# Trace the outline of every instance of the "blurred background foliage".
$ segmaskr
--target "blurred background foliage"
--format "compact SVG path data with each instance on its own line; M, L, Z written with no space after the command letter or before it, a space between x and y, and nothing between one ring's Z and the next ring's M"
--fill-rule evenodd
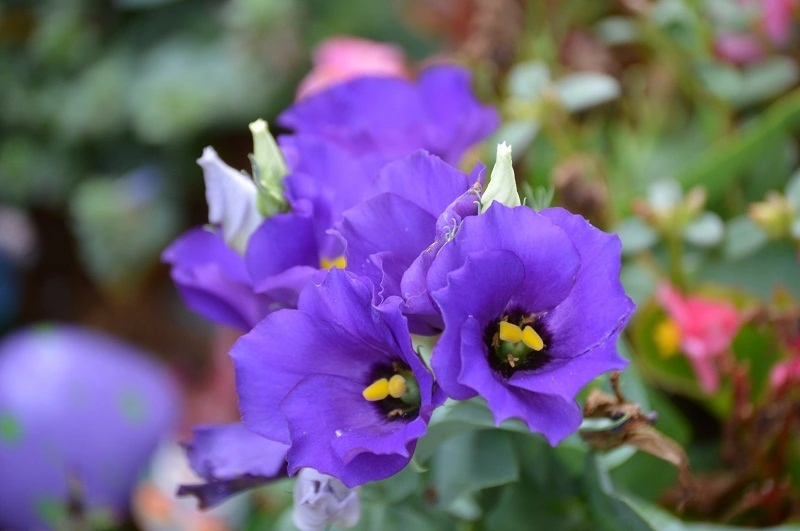
M160 251L180 230L206 221L201 172L194 162L205 145L213 145L233 167L247 168L250 137L245 124L261 116L270 121L294 99L295 87L310 67L313 47L330 36L348 34L398 44L418 67L443 58L458 59L473 68L477 94L500 108L504 125L485 146L469 156L491 165L494 140L513 145L516 171L529 205L552 202L582 214L602 229L618 231L624 245L623 281L640 308L625 340L637 370L626 373L635 401L660 413L659 428L687 448L694 469L717 470L723 462L722 436L736 410L737 379L726 380L717 394L703 393L686 358L661 353L655 330L666 314L652 296L662 279L689 291L725 299L750 316L733 343L733 356L749 372L748 403L757 408L769 404L768 374L777 362L791 356L775 316L791 320L800 296L800 177L797 139L800 126L798 4L789 0L782 34L764 13L768 2L740 0L409 0L378 2L307 0L7 0L0 5L0 330L47 318L101 327L145 346L193 374L207 366L208 326L181 306L159 260ZM526 465L502 461L491 476L427 478L441 495L433 511L483 522L469 529L515 528L513 523L536 517L577 529L590 520L610 529L679 525L648 503L667 498L677 475L671 466L642 452L600 468L578 443L553 449L529 445ZM520 445L523 434L486 432L479 415L458 422L475 427L450 440L453 452L488 444ZM697 509L689 516L741 523L776 523L788 508L754 517L747 507ZM545 491L552 486L552 504L521 505L525 487ZM391 479L397 502L418 491L405 476ZM794 439L795 455L785 468L795 490L800 484L800 452ZM646 501L642 506L607 489L609 480ZM444 446L429 459L453 459ZM519 490L492 490L508 482L518 482ZM398 521L419 524L411 510ZM553 466L537 473L543 461Z

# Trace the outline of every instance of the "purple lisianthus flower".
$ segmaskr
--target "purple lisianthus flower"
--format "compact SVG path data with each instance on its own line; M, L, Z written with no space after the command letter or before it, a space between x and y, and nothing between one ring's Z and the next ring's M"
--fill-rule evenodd
M616 339L635 308L619 281L621 245L617 237L596 229L583 218L556 207L538 212L523 206L512 208L494 202L484 214L466 218L452 241L444 245L428 271L428 289L442 315L446 327L433 352L431 363L439 384L450 397L461 400L479 395L485 398L498 424L511 416L523 420L533 432L541 432L553 445L579 427L582 414L574 398L584 385L603 372L623 369L628 363L616 353Z
M198 499L201 509L211 507L238 493L267 483L277 478L286 476L286 455L288 445L266 439L246 429L240 424L200 426L193 429L193 439L185 445L191 467L206 483L194 485L182 485L177 492L179 496L194 496Z
M439 158L423 150L384 166L373 185L373 196L344 212L342 221L335 228L346 243L345 257L348 269L371 280L375 288L375 302L379 303L389 297L401 295L401 282L412 264L419 260L415 268L423 276L425 258L419 258L424 253L432 257L456 229L464 217L477 214L479 209L482 165L478 165L470 177L450 166ZM412 333L432 333L426 320L411 319ZM407 294L413 294L415 290L409 289Z
M299 293L319 267L318 242L315 235L313 219L306 213L288 213L274 216L263 222L250 237L244 257L231 249L216 230L198 227L187 232L163 252L162 259L172 266L171 275L182 297L189 308L211 321L245 331L249 330L269 313L277 309L295 307Z
M265 220L257 211L257 190L252 181L223 162L211 148L207 148L198 162L203 168L209 207L209 220L213 225L190 229L163 252L162 259L171 265L171 276L188 307L210 320L245 331L250 329L268 313L280 308L295 306L300 291L320 265L319 251L321 238L308 201L298 204L292 212L274 215Z
M469 70L451 65L440 65L425 69L416 82L395 78L365 77L339 84L296 103L277 118L280 124L294 130L297 134L321 137L329 140L357 156L384 156L387 161L407 155L419 149L425 149L439 156L450 164L457 164L467 149L488 136L499 125L499 117L494 109L479 102L472 92Z
M310 283L301 294L297 310L281 310L270 315L235 344L231 352L234 361L243 422L247 428L264 437L291 445L287 457L289 475L306 466L337 478L349 487L391 476L406 466L410 460L418 438L424 434L433 409L443 401L443 394L435 390L433 377L412 348L407 322L400 310L400 298L390 298L378 307L372 305L371 286L344 270L332 269L319 284Z

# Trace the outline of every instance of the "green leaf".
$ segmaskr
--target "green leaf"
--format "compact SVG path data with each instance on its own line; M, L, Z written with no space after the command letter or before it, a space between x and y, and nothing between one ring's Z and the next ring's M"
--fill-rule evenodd
M596 528L612 531L623 529L627 531L660 531L659 528L652 527L641 517L620 500L614 492L613 485L607 473L594 454L589 454L586 459L585 470L583 478L584 488Z
M538 61L530 61L516 64L509 73L507 79L507 89L510 96L526 100L533 100L537 99L550 83L550 75L548 67L545 63Z
M454 436L483 429L495 427L494 417L483 399L478 397L465 401L458 401L448 400L445 404L434 411L426 434L418 442L414 456L414 460L419 463L423 463L432 456L443 443ZM512 419L501 424L501 429L529 433L527 428L520 420Z
M728 221L725 232L722 249L724 257L730 260L737 260L753 254L764 246L768 240L767 234L746 215L742 215Z
M794 61L786 57L774 57L755 64L742 71L730 65L719 63L703 65L699 70L699 75L712 93L738 107L742 107L765 101L782 93L792 87L798 81L798 71Z
M745 531L750 528L704 523L684 523L679 518L658 506L629 495L618 495L619 499L645 521L654 529L660 531ZM800 531L800 524L787 524L761 529L765 531Z
M773 104L735 133L723 138L691 160L676 174L676 178L686 187L704 185L709 195L709 200L713 201L721 197L729 188L731 184L742 177L742 172L746 169L760 163L763 152L776 142L788 131L794 131L800 123L800 89L796 89Z
M519 465L509 434L496 429L465 433L453 438L442 444L432 459L431 466L434 487L437 493L439 506L447 510L458 509L457 501L463 505L462 497L470 498L472 494L487 488L502 485L516 481L519 476Z
M639 263L634 261L627 261L623 263L620 275L626 294L638 305L644 304L653 294L659 279L655 273L650 269Z
M540 129L540 125L537 121L530 120L512 120L504 122L496 132L493 137L495 144L505 142L509 144L516 152L521 153L527 149L536 137Z
M690 222L686 227L683 234L685 240L690 243L699 247L712 247L717 245L723 241L725 225L719 216L712 212L704 212L699 216Z
M647 250L658 242L659 234L642 220L636 217L630 217L621 221L611 230L618 235L622 243L623 254L629 255L638 253Z
M799 216L800 214L800 170L797 170L790 179L785 190L785 197Z
M796 297L800 297L800 269L797 263L797 248L793 243L785 242L771 242L762 248L758 254L752 254L735 262L708 262L698 272L699 279L719 284L726 284L744 289L764 300L769 300L776 286L783 286L790 290Z
M617 79L607 74L592 72L577 72L559 79L555 85L563 106L570 112L578 112L613 100L619 97L621 88Z

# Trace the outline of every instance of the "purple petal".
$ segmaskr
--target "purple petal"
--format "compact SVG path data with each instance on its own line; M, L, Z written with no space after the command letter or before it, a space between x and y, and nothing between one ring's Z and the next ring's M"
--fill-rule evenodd
M548 348L549 355L556 357L574 357L607 340L610 335L624 327L635 307L634 303L626 296L619 278L621 263L621 244L618 236L599 231L582 217L559 208L542 210L541 215L550 220L570 236L580 254L580 267L573 288L567 297L555 308L542 317L542 322L554 341Z
M444 65L427 68L420 77L419 83L428 120L437 126L428 129L430 136L426 148L435 153L451 164L457 164L469 147L489 136L500 125L499 115L495 109L481 104L471 90L471 77L468 69Z
M319 269L320 258L315 235L313 221L309 215L293 213L275 215L265 220L251 237L248 243L246 254L246 265L256 287L265 279L271 276L276 275L296 266L306 266Z
M324 137L301 134L292 136L281 137L281 147L287 155L292 172L286 177L287 193L292 204L302 199L311 200L314 205L315 218L321 220L323 211L328 211L327 228L337 221L342 212L354 205L364 198L371 183L387 160L385 156L371 153L358 156Z
M509 381L509 385L536 392L560 396L566 400L572 400L583 387L601 374L611 371L624 370L628 365L628 361L618 355L616 347L617 339L619 334L615 333L603 343L585 353L572 358L554 358L543 366L531 371L519 371L513 374Z
M380 262L386 262L389 256L394 265L392 279L386 283L394 287L393 291L384 289L382 294L384 298L390 295L399 295L399 285L403 273L423 250L434 241L435 216L408 200L393 193L382 193L345 212L343 219L337 229L347 243L345 255L349 269L369 278L377 285L381 284L385 272L370 256L380 253L387 253Z
M202 228L197 228L189 231L174 242L162 255L162 260L171 265L171 275L182 297L189 308L211 321L243 330L248 330L263 317L270 302L268 298L254 293L250 281L243 258L227 246L218 234Z
M362 280L351 273L338 269L331 269L319 286L311 286L302 292L298 308L322 322L334 324L340 329L342 334L358 334L357 339L354 335L352 339L362 345L361 349L370 349L375 353L369 356L374 360L396 358L397 342L394 335L403 331L394 331L387 326L382 313L390 312L390 308L385 308L381 311L372 305L371 287ZM399 315L399 300L388 306L395 306L395 310Z
M435 156L421 150L409 156L385 165L374 182L374 188L375 194L389 192L397 195L420 207L436 218L457 198L469 188L470 182L467 176Z
M414 133L419 124L426 120L418 91L414 85L403 79L362 77L333 86L329 89L297 102L277 118L281 125L293 129L298 133L317 135L331 140L355 153L383 152L387 155L401 156L420 146Z
M428 291L433 292L446 286L447 273L458 268L463 263L464 257L473 252L489 249L504 249L514 252L525 266L525 277L519 290L510 303L519 306L531 314L550 310L564 300L570 292L580 265L580 255L567 234L545 217L526 207L510 208L495 202L483 214L466 218L452 241L445 245L431 265L428 275Z
M349 487L388 477L400 471L409 462L414 440L425 433L425 422L407 422L403 420L388 421L377 404L366 401L361 395L363 384L345 377L339 377L318 375L307 378L293 389L280 406L288 419L292 442L288 455L289 472L293 473L303 467L309 467L338 478ZM353 439L350 443L338 443L338 439L344 439L347 435ZM314 404L313 414L309 414L309 404ZM362 455L368 459L358 459Z
M231 479L247 474L269 478L275 477L285 472L287 445L268 440L246 429L242 424L234 424L194 427L192 441L186 445L189 462L195 472L206 480Z
M387 354L375 347L375 342L366 342L328 321L301 311L291 310L280 310L268 316L249 333L240 338L231 350L236 370L236 383L243 422L246 428L260 435L279 442L290 443L286 421L278 407L285 395L304 377L316 373L350 376L366 381L370 378L371 363L378 363L387 359ZM343 307L353 307L345 301Z
M462 344L463 336L462 324L468 319L474 320L481 329L479 336L481 342L484 328L500 317L514 295L521 288L525 273L523 264L513 252L501 250L488 250L467 255L464 265L447 276L447 286L432 293L433 298L441 309L445 324L444 331L433 351L431 364L440 386L452 398L462 400L476 395L479 389L467 385L459 379L463 365L484 364L488 370L486 347L468 349Z
M502 375L491 368L487 362L488 350L483 339L483 328L479 322L470 316L461 327L461 348L463 357L470 357L471 363L463 363L459 381L465 385L474 389L486 400L498 425L503 421L510 418L518 418L525 422L530 430L542 434L553 446L580 427L582 419L581 409L573 399L555 395L531 391L510 385Z

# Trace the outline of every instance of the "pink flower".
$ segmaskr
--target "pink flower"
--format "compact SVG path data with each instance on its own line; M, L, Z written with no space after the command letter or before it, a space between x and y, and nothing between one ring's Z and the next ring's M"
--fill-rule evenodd
M321 43L315 50L312 69L301 82L297 92L297 101L333 85L360 76L408 77L403 51L395 46L359 38L343 36L328 39Z
M711 394L719 388L719 376L716 365L716 359L728 349L741 324L739 315L735 307L728 302L711 300L698 296L684 296L676 288L664 283L658 288L656 296L658 300L677 327L680 337L680 347L691 363L704 391Z
M794 17L794 12L800 4L797 0L763 0L763 13L764 29L767 36L776 46L781 46L786 44L791 34Z
M772 390L778 393L782 392L785 388L791 385L800 383L800 336L798 336L787 346L792 354L792 358L778 363L773 366L770 376L770 383Z

